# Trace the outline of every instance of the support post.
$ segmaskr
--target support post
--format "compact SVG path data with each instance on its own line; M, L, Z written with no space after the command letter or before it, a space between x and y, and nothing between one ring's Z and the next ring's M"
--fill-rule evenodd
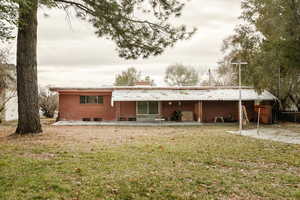
M116 121L118 121L120 117L121 113L121 102L115 102L116 106L115 107L116 117Z
M203 116L203 103L204 102L200 101L198 103L198 122L201 123L203 119L202 120Z
M259 131L260 119L261 108L259 107L258 111L258 115L257 126L257 135L260 135Z
M242 119L243 121L242 116L243 118L242 111L242 95L241 80L241 63L239 63L239 133L241 136L242 132Z
M200 100L198 103L198 122L200 123L201 122L200 113Z

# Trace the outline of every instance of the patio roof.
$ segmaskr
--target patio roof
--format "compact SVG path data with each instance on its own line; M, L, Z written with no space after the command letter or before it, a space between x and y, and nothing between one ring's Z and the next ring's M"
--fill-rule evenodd
M114 90L112 93L112 102L123 101L239 101L239 89L218 89L196 90L191 89L187 90L146 90L140 89L142 90ZM259 94L253 89L242 89L242 100L246 101L263 100L276 100L276 97L269 92L265 91Z

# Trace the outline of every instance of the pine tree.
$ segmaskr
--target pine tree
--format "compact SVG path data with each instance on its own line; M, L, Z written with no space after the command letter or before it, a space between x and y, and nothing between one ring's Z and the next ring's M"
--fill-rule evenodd
M105 37L115 42L119 56L128 59L146 58L152 55L160 55L166 47L171 47L179 40L188 39L196 30L187 31L186 26L173 26L170 22L171 18L180 16L184 5L183 0L153 0L149 1L139 0L38 0L2 0L0 3L0 10L4 13L2 21L11 22L15 21L13 13L18 12L17 58L18 99L19 117L16 133L20 134L35 133L42 132L39 116L38 89L37 76L37 58L36 54L37 48L37 11L40 6L46 6L49 8L72 9L76 12L76 16L92 24L96 29L95 34L100 37ZM1 38L6 38L10 37L8 29L2 29L2 34L7 34ZM7 6L14 9L10 12Z

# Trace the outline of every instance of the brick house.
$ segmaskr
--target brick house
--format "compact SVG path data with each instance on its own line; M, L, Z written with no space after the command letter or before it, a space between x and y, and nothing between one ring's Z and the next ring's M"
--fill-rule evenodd
M88 88L51 88L51 90L59 93L59 115L58 120L63 121L150 121L162 120L169 121L174 120L174 113L180 111L182 121L194 121L206 123L213 122L221 119L225 121L238 121L238 109L239 91L237 87L163 87L141 86L132 86L130 87L110 87ZM242 92L243 103L249 120L256 120L255 104L259 102L270 107L276 102L276 97L266 90L259 95L253 88L243 87ZM271 122L272 112L271 112L268 117Z

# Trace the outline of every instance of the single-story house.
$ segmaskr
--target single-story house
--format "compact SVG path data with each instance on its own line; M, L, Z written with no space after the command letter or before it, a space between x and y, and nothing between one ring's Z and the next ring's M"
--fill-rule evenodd
M150 121L163 120L170 121L174 120L191 121L207 123L221 120L234 122L239 119L238 105L239 97L239 91L238 87L168 87L146 86L128 86L124 87L75 88L65 87L50 88L51 91L59 92L59 113L58 120L63 121ZM242 98L245 112L250 121L257 119L255 106L258 102L271 108L276 101L276 97L266 90L259 94L251 87L242 87ZM269 112L270 118L273 112ZM180 112L180 120L178 117Z

